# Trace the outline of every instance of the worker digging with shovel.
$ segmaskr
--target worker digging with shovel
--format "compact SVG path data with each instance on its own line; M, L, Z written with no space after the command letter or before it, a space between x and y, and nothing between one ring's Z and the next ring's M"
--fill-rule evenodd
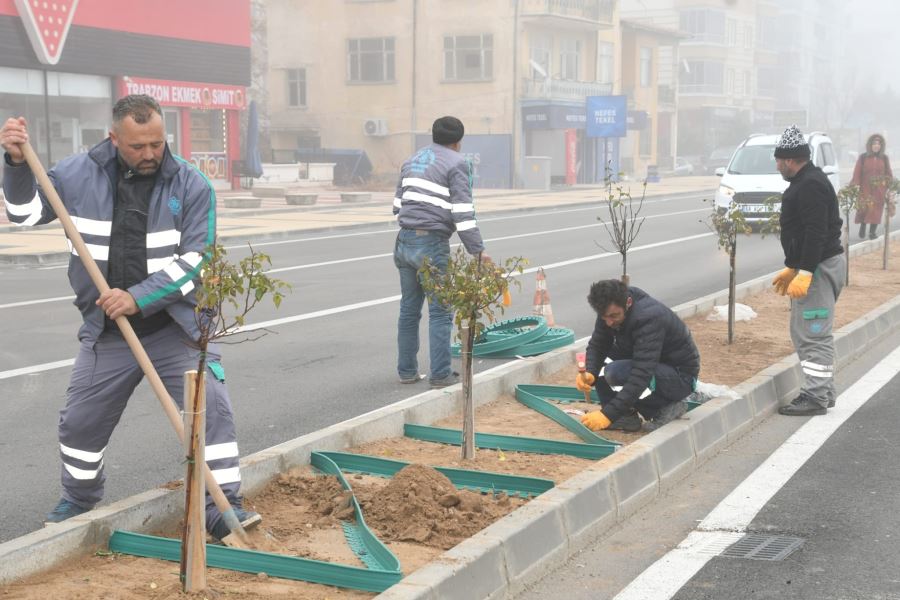
M182 409L184 372L197 367L199 355L194 291L206 260L204 253L215 238L215 194L210 184L197 170L169 152L161 109L155 100L147 95L128 95L114 104L110 137L84 153L61 160L47 178L29 145L25 118L8 118L0 130L0 145L4 150L3 188L9 220L19 225L40 225L61 218L72 249L68 274L84 322L78 333L80 344L58 426L62 471L62 498L45 519L47 524L60 522L91 510L104 497L104 454L112 433L137 385L147 374L174 426L178 418L174 406L166 406L166 391ZM207 482L213 497L207 496L206 527L211 536L219 540L257 525L262 517L241 507L239 458L233 416L219 350L211 345L208 352L206 442ZM77 256L77 247L87 249L89 256ZM39 192L35 176L43 185Z

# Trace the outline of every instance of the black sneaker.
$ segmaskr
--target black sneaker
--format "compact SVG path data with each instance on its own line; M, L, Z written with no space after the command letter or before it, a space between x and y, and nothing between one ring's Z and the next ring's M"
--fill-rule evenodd
M789 404L778 409L779 414L789 416L814 416L826 414L827 408L807 397L801 394Z
M681 400L664 406L656 417L643 423L643 430L649 432L655 431L664 425L683 416L687 411L687 403L683 400Z
M455 372L451 372L450 374L442 378L438 379L431 379L429 382L431 389L438 389L454 385L460 382L459 373Z
M642 426L641 417L636 413L632 413L634 414L622 416L605 429L610 430L614 430L628 432L636 432L641 430Z
M61 499L54 509L47 515L44 521L45 525L54 523L58 523L85 513L92 509L85 508L69 501L65 499Z
M835 400L834 398L830 399L827 405L827 408L834 408L836 403Z
M258 513L235 507L234 511L244 530L250 530L258 526L262 519ZM231 530L226 523L224 518L221 518L209 532L210 536L220 541L230 534Z

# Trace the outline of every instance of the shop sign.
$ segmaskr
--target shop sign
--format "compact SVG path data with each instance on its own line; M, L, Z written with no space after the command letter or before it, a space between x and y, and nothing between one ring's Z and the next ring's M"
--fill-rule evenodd
M14 0L27 34L38 59L42 64L53 65L58 63L79 0L56 0L50 1L22 0Z
M521 110L523 124L523 128L528 130L537 129L567 129L571 128L584 129L585 125L584 105L542 104L536 105L523 106Z
M239 110L245 108L246 102L244 87L221 84L195 83L159 80L133 77L122 77L119 82L119 92L121 96L133 94L146 94L157 100L161 106L167 106L186 107L200 109L222 109Z
M199 170L210 179L227 179L227 156L225 152L191 152L191 163Z
M626 133L627 109L627 96L622 95L614 96L587 96L586 101L587 123L587 137L624 137Z

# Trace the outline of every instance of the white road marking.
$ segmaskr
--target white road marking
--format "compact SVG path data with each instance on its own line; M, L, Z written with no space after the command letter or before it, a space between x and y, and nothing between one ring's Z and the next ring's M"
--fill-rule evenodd
M321 317L325 317L350 311L395 302L401 298L400 294L387 297L370 300L277 319L250 324L238 329L234 333L248 332ZM73 364L74 358L67 361L61 361L6 371L0 372L0 379L52 370ZM599 259L609 257L618 257L619 253L607 252L558 262L530 268L523 270L522 275L536 272L540 268L547 270ZM714 235L710 232L630 248L630 253L681 243Z
M393 252L384 253L340 259L269 269L266 273L276 273L344 264L391 257ZM512 235L486 239L485 243L523 238L529 238L540 235L560 233L589 228L602 227L604 222L597 223ZM309 238L298 240L288 240L258 244L253 244L254 248L267 245L329 239L336 239L387 232L396 233L396 229L373 232L355 233L332 236ZM0 309L17 307L63 300L73 300L74 296L61 297L40 299L0 305ZM645 217L647 219L660 218L700 212L709 212L708 208L703 208L652 215ZM231 249L240 248L246 248L246 245L226 247ZM588 260L606 255L594 255L583 260ZM580 210L596 210L596 206L589 209L578 209ZM456 247L460 243L454 243L451 247Z
M711 511L686 539L643 572L617 595L614 600L669 600L712 558L728 547L728 540L735 541L741 537L757 514L766 504L823 445L833 433L900 371L900 348L897 348L839 396L834 407L825 415L813 417L799 429L762 464ZM711 546L720 548L718 552L703 551Z

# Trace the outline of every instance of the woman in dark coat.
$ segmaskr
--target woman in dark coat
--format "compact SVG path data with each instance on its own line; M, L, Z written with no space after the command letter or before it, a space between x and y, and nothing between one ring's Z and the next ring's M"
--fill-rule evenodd
M877 239L877 228L882 219L887 188L887 178L893 178L892 172L888 158L885 154L885 140L881 134L873 134L867 140L865 153L860 155L855 167L851 183L860 186L859 206L855 216L855 223L859 225L859 237L865 239L866 224L869 224L869 239Z

